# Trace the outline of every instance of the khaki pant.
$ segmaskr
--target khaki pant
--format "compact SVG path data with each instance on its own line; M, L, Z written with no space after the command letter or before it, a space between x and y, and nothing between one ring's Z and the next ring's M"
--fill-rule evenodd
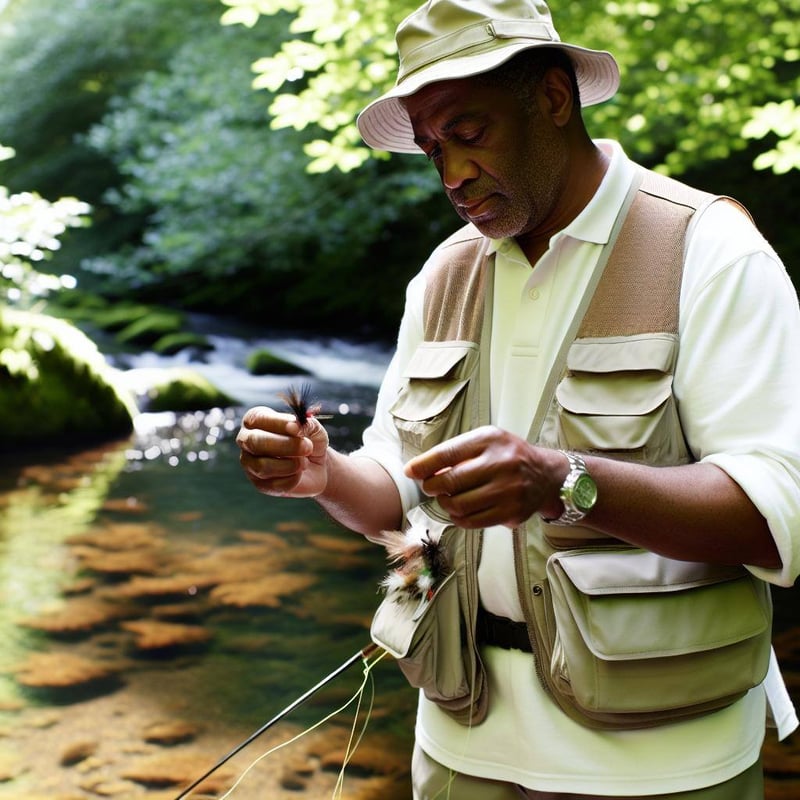
M413 800L613 800L607 796L600 796L580 794L543 792L523 788L515 784L478 778L453 772L432 759L416 744L412 764ZM730 780L718 785L698 790L667 794L651 795L641 798L627 797L621 800L764 800L763 772L760 759L749 769Z

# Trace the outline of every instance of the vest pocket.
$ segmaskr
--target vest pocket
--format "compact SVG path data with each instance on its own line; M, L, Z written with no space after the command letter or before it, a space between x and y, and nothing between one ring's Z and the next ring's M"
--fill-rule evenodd
M569 350L567 361L567 374L556 389L559 447L586 452L617 452L629 458L675 464L688 461L688 453L682 433L672 389L672 372L677 352L677 338L668 334L576 341Z
M632 727L686 717L730 704L763 680L769 663L772 605L768 587L743 568L674 561L643 550L630 549L621 551L579 550L556 554L549 559L547 567L557 631L551 643L550 676L561 695L568 697L587 715L626 715Z
M370 634L373 641L393 655L407 680L413 687L422 689L428 699L451 711L469 710L478 697L475 681L482 685L483 675L478 676L478 667L475 654L467 634L467 609L463 608L459 597L459 574L448 567L448 573L436 583L432 592L417 596L406 591L403 585L388 589L372 620ZM425 506L417 506L409 511L408 520L416 541L424 536L438 545L449 564L453 563L452 547L457 546L456 528L449 523L426 511Z
M403 375L404 382L390 411L401 441L405 458L410 458L427 450L432 446L451 437L460 431L469 385L478 363L478 347L475 343L455 341L451 342L426 342L419 345L409 362Z

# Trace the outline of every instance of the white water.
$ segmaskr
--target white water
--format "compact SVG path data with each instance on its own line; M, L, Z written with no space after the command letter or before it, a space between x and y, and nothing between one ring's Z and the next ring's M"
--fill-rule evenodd
M276 393L284 391L289 383L311 382L315 398L325 403L355 402L368 405L373 401L392 353L386 345L350 341L340 338L267 336L254 338L210 334L206 337L215 349L199 356L189 351L183 351L173 356L162 356L148 352L124 358L130 384L136 387L137 381L147 384L149 370L173 367L191 367L235 399L239 405L274 404ZM263 348L309 371L311 376L254 376L247 371L246 364L249 353Z

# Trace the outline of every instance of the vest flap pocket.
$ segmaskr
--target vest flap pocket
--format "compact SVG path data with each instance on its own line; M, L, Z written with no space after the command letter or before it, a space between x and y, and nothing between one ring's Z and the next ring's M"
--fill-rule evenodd
M404 372L404 379L397 396L389 410L401 440L404 458L408 459L453 436L460 431L470 382L478 364L478 347L475 343L457 341L453 342L426 342L417 347Z
M446 603L457 602L456 585L453 581L457 573L452 572L441 582L432 598L423 598L416 602L407 599L399 592L389 593L380 604L371 624L371 639L385 649L396 658L403 658L409 655L421 632L421 627L433 624L433 616L435 605L443 598L447 598Z
M477 360L478 348L476 344L469 342L426 342L418 346L405 368L403 377L410 380L437 380L456 379L464 376L472 371Z
M634 374L626 373L606 374L600 379L595 375L585 373L566 377L559 385L556 392L556 397L559 404L565 411L575 415L594 416L642 416L652 413L668 399L671 393L672 375L656 372Z
M766 633L771 623L770 603L762 583L745 570L716 569L707 565L676 562L652 554L633 551L629 553L586 553L573 559L552 557L547 569L556 595L563 601L556 612L564 625L573 626L589 651L604 662L650 659L697 654L745 642ZM615 557L621 565L615 576L610 570ZM635 565L645 565L645 571L641 574L630 568ZM595 566L596 580L589 579ZM569 561L585 561L577 566ZM647 562L664 561L661 565Z
M577 551L555 555L553 559L575 587L584 594L593 595L661 591L675 591L741 577L744 569L738 566L718 565L670 559L645 550L631 548L626 550L609 550Z
M667 373L673 370L677 352L678 339L676 335L661 333L635 336L594 339L578 339L570 347L567 358L567 368L574 372L588 372L601 373L644 370L653 370L663 373Z

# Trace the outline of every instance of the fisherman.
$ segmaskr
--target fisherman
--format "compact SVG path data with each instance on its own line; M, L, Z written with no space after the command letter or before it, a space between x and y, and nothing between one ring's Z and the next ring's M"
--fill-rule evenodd
M243 469L258 491L278 497L312 497L341 524L380 543L431 504L461 532L455 566L463 585L476 585L481 609L464 617L467 636L475 638L483 684L471 672L466 720L427 690L420 693L412 774L414 797L491 800L662 797L677 800L760 800L764 793L761 761L767 694L782 737L798 725L773 659L741 696L708 712L673 718L657 705L651 722L625 725L574 707L571 699L537 677L548 643L539 630L552 558L575 542L621 542L662 565L745 566L742 575L789 587L800 571L800 418L794 405L800 393L800 315L795 292L778 257L738 204L706 195L637 167L615 141L591 139L581 109L613 97L620 77L612 55L560 41L544 0L430 0L399 24L397 39L400 63L397 84L362 111L357 124L365 141L375 149L426 155L465 226L440 245L409 286L395 354L386 374L362 448L348 455L332 449L322 423L259 406L246 412L238 438ZM740 677L719 669L719 682Z

